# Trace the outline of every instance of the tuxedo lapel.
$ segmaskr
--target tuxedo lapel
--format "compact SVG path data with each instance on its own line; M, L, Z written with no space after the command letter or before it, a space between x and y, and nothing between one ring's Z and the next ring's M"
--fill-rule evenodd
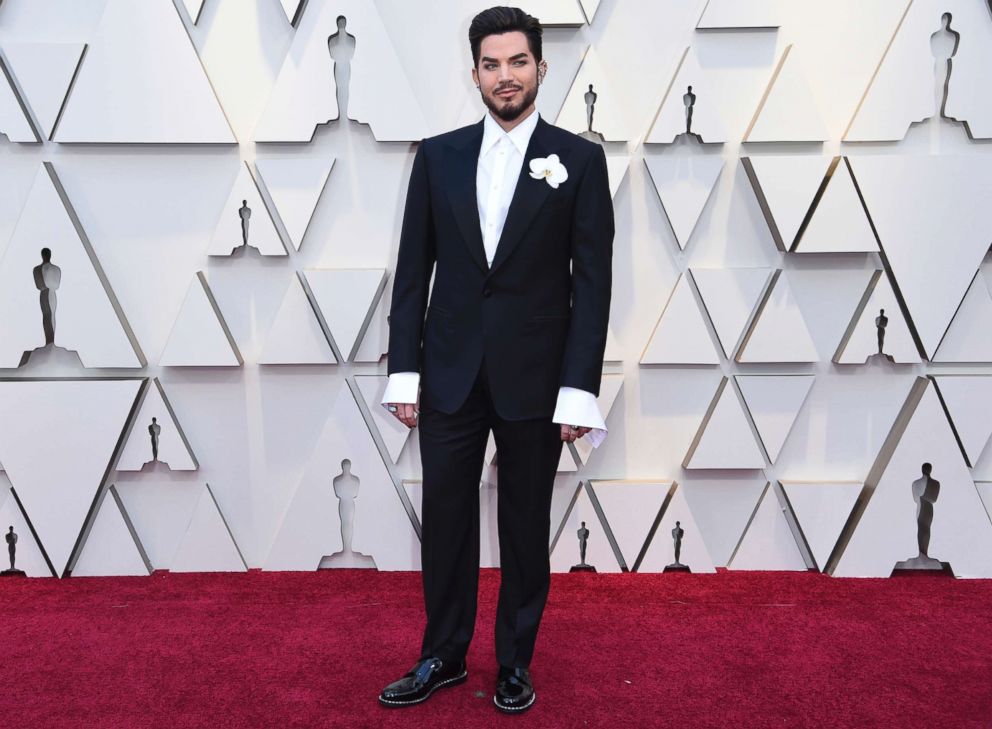
M458 227L473 259L483 271L488 271L484 244L482 236L476 186L478 158L483 134L483 119L471 126L461 141L446 148L446 191Z
M544 178L536 179L531 177L529 164L532 159L545 157L556 153L562 163L567 157L568 148L555 148L549 124L540 116L528 144L504 225L494 256L491 271L495 271L507 258L518 244L535 216L550 194L554 191Z

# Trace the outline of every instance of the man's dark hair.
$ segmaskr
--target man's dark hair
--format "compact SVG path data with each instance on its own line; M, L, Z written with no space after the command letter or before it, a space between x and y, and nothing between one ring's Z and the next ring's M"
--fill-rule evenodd
M482 40L489 35L496 35L516 31L523 32L527 38L529 49L537 62L542 61L542 28L538 19L515 7L497 6L478 13L471 22L468 33L474 66L478 67L480 56L480 48Z

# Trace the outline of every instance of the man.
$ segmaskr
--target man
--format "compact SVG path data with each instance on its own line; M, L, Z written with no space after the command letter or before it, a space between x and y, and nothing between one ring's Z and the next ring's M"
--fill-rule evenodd
M501 574L495 633L498 672L494 704L503 711L520 712L533 704L536 696L528 669L550 584L550 502L563 443L588 434L596 446L607 430L597 404L609 315L614 221L604 152L600 146L543 121L534 104L545 70L540 22L517 8L494 7L475 16L469 30L473 79L489 112L478 123L421 141L415 156L406 201L390 311L389 382L382 401L407 427L419 427L423 476L421 557L427 622L419 660L407 674L385 687L378 700L389 707L420 703L438 689L467 679L465 659L474 628L479 566L479 487L489 430L493 430L498 452L498 522Z

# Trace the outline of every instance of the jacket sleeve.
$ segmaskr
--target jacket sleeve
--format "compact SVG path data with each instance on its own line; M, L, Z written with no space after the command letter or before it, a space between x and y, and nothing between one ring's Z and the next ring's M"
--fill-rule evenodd
M401 372L419 372L421 368L421 340L430 282L436 257L434 224L432 217L429 184L425 154L425 144L422 140L416 152L409 181L393 283L389 320L388 373Z
M612 198L609 187L605 153L600 145L596 145L587 164L576 194L571 235L572 281L571 315L559 386L585 390L598 396L609 321L612 278L612 251L615 228Z

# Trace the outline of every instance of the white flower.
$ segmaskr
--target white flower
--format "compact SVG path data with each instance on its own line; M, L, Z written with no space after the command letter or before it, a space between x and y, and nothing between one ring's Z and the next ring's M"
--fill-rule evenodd
M559 159L557 154L552 154L545 158L532 158L529 163L531 177L537 179L544 178L552 188L557 188L561 182L567 180L568 174L566 169Z

